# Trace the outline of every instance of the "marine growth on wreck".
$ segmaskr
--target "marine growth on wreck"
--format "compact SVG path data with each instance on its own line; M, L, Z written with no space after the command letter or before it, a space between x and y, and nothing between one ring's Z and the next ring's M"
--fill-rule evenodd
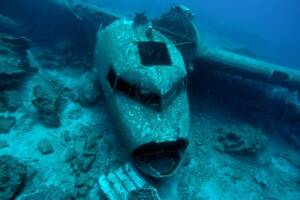
M136 3L137 7L130 7L132 1L110 3L93 0L27 0L1 0L0 5L0 200L64 200L68 199L119 200L182 200L268 199L285 200L300 199L300 71L274 59L269 59L264 55L252 50L263 44L246 47L241 44L239 32L232 30L232 38L225 38L229 31L215 33L201 23L215 23L206 19L196 8L190 5L205 6L202 2L187 1L185 6L173 1L159 2L166 9L161 13L154 0L151 8L148 1ZM125 2L128 10L119 10ZM246 34L249 41L253 38Z

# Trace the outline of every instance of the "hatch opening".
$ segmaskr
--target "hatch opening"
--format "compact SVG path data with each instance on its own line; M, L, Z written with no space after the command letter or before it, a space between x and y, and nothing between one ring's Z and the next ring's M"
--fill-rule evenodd
M138 44L138 48L141 60L142 65L147 66L161 65L165 65L169 66L172 64L168 50L166 44L161 42L139 42Z

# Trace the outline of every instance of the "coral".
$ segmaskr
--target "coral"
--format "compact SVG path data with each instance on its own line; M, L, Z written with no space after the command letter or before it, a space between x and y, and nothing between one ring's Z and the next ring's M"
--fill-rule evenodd
M54 151L53 147L50 141L51 140L45 139L43 139L38 142L38 147L37 147L40 152L44 155L53 153Z
M61 124L59 114L59 95L56 95L55 92L51 91L51 89L44 87L40 86L36 86L33 91L33 93L35 98L32 102L33 104L37 109L38 110L40 119L47 125L54 127L59 127Z
M98 81L97 76L95 73L90 73L88 74L82 78L81 83L73 96L74 101L78 102L81 106L85 107L90 106L96 103L99 99L101 96L101 92L100 85Z
M14 199L18 193L22 190L26 177L27 171L27 167L23 164L19 163L17 159L11 156L1 156L0 159L0 198L1 200L5 200Z
M266 136L262 133L262 131L251 126L246 124L237 124L235 125L222 128L216 130L217 134L217 141L215 145L216 149L222 152L233 153L243 154L252 153L256 153L263 149L267 140Z
M0 134L3 133L9 133L11 129L16 123L16 118L14 117L8 117L0 116Z

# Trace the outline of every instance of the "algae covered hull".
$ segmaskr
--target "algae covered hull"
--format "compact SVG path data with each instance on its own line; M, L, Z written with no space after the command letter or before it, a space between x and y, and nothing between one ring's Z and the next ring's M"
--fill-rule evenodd
M235 48L217 48L223 44L208 45L195 19L197 13L183 5L173 6L165 13L150 20L145 12L138 12L127 17L95 5L88 0L0 0L0 200L58 200L103 200L135 200L139 199L168 200L210 199L215 200L240 199L274 199L283 200L298 199L300 195L299 183L300 177L300 105L299 98L300 78L299 71L228 51Z

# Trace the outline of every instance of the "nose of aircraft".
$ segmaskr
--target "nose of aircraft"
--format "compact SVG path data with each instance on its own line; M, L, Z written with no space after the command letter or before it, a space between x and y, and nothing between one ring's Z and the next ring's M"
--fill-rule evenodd
M187 146L188 142L184 140L179 140L175 142L162 143L158 144L159 143L154 143L145 145L137 149L133 154L133 159L136 164L138 169L143 172L143 173L152 177L161 178L170 176L175 173L182 159L183 153Z

